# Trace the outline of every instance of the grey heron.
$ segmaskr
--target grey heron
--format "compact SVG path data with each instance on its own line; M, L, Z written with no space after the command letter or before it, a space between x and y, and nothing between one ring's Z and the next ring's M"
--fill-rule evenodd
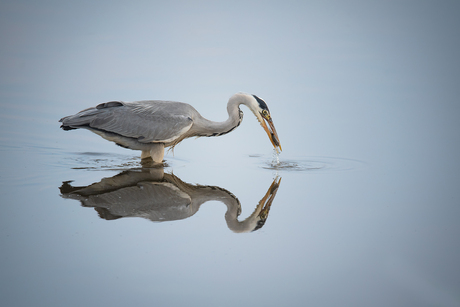
M239 107L242 104L247 106L254 114L267 134L276 151L281 150L280 142L267 105L264 100L255 95L243 93L238 93L230 97L227 105L228 119L222 122L214 122L202 117L198 111L189 104L179 102L155 100L130 102L114 101L99 104L95 107L88 108L77 113L60 119L62 130L69 130L83 128L95 133L107 140L111 141L122 147L142 151L141 159L151 157L155 163L162 163L164 155L164 148L173 147L186 138L193 137L203 137L220 136L230 132L240 125L243 115Z

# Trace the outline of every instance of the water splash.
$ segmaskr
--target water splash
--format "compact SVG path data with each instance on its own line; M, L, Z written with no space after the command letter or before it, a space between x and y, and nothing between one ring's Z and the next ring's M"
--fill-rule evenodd
M279 156L280 154L277 149L273 149L272 157L272 161L271 163L272 167L277 168L280 164Z

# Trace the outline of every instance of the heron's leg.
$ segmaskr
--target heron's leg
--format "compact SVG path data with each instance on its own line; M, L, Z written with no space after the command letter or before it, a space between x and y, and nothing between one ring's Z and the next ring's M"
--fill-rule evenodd
M148 150L143 150L141 155L141 159L144 159L150 157L150 151Z
M164 144L162 143L156 143L151 147L150 151L150 155L154 162L158 163L162 163L164 156Z

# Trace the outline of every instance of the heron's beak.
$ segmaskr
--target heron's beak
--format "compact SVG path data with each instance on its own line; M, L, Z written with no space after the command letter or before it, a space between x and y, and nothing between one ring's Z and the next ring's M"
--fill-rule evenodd
M263 121L261 121L261 124L264 129L269 137L275 149L278 151L278 147L279 147L279 151L283 151L282 150L278 136L272 119L269 114L268 116L261 115L263 119Z

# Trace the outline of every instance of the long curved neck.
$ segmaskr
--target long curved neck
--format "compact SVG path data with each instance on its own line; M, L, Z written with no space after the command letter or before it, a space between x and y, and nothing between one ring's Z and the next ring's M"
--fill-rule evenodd
M238 95L238 94L231 97L227 105L227 110L229 117L226 121L220 122L216 122L209 120L205 118L200 115L195 121L195 125L196 135L201 136L218 136L223 135L232 131L239 126L243 118L243 112L240 110L239 105L242 104L248 105L246 97L243 95Z
M201 186L188 192L192 199L191 207L194 215L198 211L201 205L209 201L219 201L226 205L227 209L225 214L225 218L228 228L235 233L240 233L249 232L255 230L259 220L258 216L263 207L261 204L257 206L252 214L243 221L239 221L238 218L241 212L241 205L239 201L231 192L216 186Z

